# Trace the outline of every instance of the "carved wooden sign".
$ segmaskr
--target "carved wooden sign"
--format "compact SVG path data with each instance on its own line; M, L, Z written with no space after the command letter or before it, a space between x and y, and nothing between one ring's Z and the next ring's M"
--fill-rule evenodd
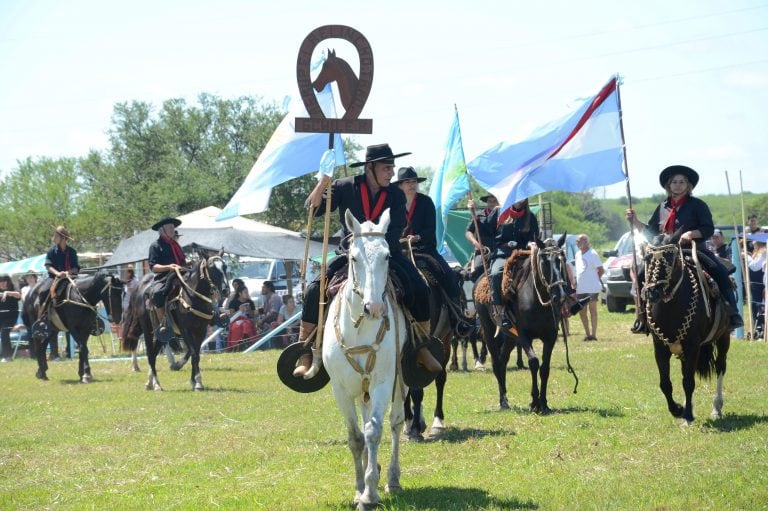
M342 25L326 25L315 29L305 38L300 48L297 63L297 81L302 100L310 117L296 117L295 122L295 132L372 134L372 119L358 119L369 95L373 78L373 54L368 40L358 31L350 27ZM312 82L310 75L310 64L313 51L321 41L332 38L346 40L354 46L358 53L360 68L358 77L347 62L336 56L335 50L329 50L327 57L317 78ZM340 118L326 118L314 93L321 91L329 82L337 82L340 99L346 113Z

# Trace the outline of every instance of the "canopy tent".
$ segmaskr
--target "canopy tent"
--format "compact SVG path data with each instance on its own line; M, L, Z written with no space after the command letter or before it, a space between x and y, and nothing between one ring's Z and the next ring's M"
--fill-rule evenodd
M44 265L46 254L40 255L16 261L11 261L3 263L0 263L0 274L6 274L11 275L31 273L42 273L46 272Z
M220 222L214 221L221 209L211 206L179 217L182 223L177 230L181 236L179 242L182 248L201 248L211 250L218 250L223 248L225 252L233 255L295 260L303 258L306 240L299 233L240 217L236 217ZM150 229L139 233L121 242L104 266L114 266L136 262L147 259L150 244L158 237L158 233ZM314 241L310 241L310 255L321 254L322 244Z

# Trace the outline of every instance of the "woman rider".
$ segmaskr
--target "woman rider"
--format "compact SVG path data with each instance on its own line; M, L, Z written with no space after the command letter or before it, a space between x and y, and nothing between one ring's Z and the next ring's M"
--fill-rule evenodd
M396 185L404 192L406 199L406 226L401 237L408 239L414 252L425 254L431 257L439 264L442 271L435 275L448 298L454 305L448 308L451 312L451 323L454 328L458 327L463 332L468 330L467 325L462 325L463 321L461 312L460 298L461 288L456 274L437 250L436 229L436 209L432 200L428 195L419 193L419 183L427 179L419 176L413 167L400 167L396 179L391 183Z
M707 266L729 307L729 322L732 329L743 327L743 320L737 309L736 298L726 269L716 256L707 249L705 241L712 236L714 229L711 212L706 203L692 195L692 191L698 183L699 177L698 173L689 167L681 165L674 165L663 169L659 178L661 186L667 191L668 197L654 211L647 225L643 224L636 219L634 210L627 209L627 218L635 228L644 229L652 237L661 234L671 234L682 228L683 233L680 237L680 244L695 242L698 251L704 253L713 264ZM640 278L642 283L642 272Z

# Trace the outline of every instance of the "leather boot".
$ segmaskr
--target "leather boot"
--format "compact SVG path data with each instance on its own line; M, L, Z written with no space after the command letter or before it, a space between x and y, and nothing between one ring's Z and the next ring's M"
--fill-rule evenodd
M423 367L428 371L432 373L438 373L442 371L443 367L426 346L422 346L417 350L416 359L417 364ZM430 320L419 322L415 322L415 335L423 339L425 336L429 335L430 327ZM415 338L413 342L417 342Z
M307 353L300 356L297 361L296 367L293 372L293 376L297 378L306 376L311 367L313 362L313 358L314 349L312 353ZM310 337L315 331L317 324L310 323L305 321L301 321L299 333L299 342L306 343Z

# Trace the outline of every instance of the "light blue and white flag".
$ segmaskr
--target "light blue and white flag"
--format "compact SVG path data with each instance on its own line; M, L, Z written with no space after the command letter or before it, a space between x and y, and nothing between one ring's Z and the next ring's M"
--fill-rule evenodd
M295 117L308 117L306 110L301 100L293 99L290 110L278 126L243 183L215 220L224 220L246 214L263 212L267 209L272 188L293 179L321 169L327 173L328 169L345 164L345 156L340 134L334 134L334 150L327 154L329 137L328 133L295 133ZM329 83L316 97L327 118L336 118L336 112L332 90Z
M461 132L459 123L458 112L456 111L447 141L444 160L441 167L435 175L430 187L429 194L436 206L436 235L437 247L441 254L445 252L444 243L447 220L447 214L451 207L469 191L470 187L462 144Z
M546 191L557 190L576 192L625 180L623 146L618 95L618 77L614 76L596 95L587 99L574 113L537 129L524 141L515 144L501 142L483 153L468 164L468 170L481 185L498 198L501 206L505 209L518 201Z

